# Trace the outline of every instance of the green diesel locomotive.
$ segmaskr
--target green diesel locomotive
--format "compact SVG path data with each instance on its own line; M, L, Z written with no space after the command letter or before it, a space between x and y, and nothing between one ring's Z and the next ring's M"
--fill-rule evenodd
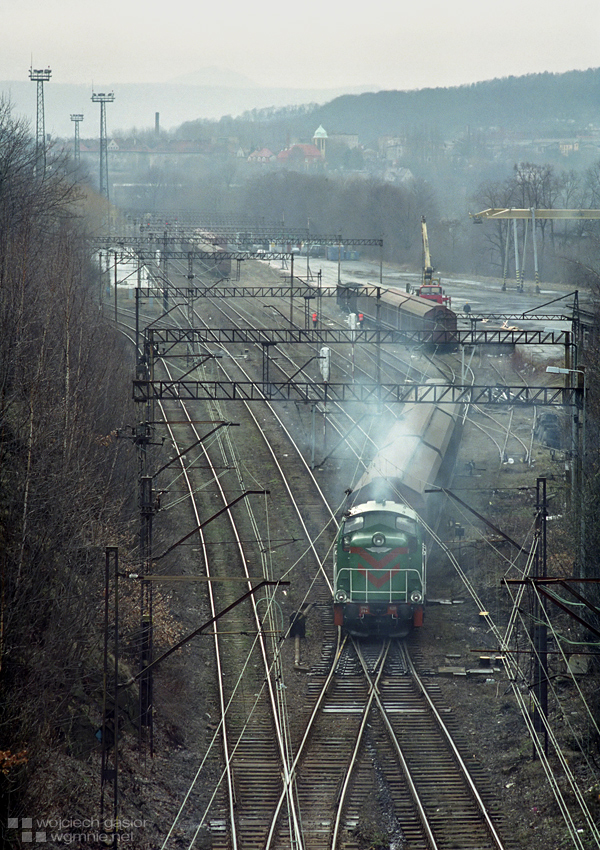
M344 517L336 540L334 559L334 622L350 634L405 637L414 626L422 626L426 585L426 551L418 515L410 508L392 501L368 501L349 510Z
M353 490L353 506L344 514L335 543L333 600L335 623L351 634L359 636L380 635L404 637L415 627L422 626L426 599L426 569L427 555L423 529L433 521L437 508L427 491L449 474L460 428L456 428L459 406L452 404L407 403L387 435L382 445Z

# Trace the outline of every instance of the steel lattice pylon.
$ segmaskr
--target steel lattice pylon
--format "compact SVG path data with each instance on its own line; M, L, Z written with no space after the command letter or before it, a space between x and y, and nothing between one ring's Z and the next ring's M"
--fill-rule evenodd
M75 123L74 140L74 161L77 166L80 162L80 139L79 124L84 118L83 114L70 114L71 121Z
M114 93L92 93L92 101L96 103L100 103L100 183L99 188L100 194L109 199L108 172L108 155L106 123L106 103L114 102Z
M37 83L37 100L36 123L36 166L41 166L42 174L45 170L46 162L45 116L44 111L44 102L43 83L49 81L52 72L50 68L42 69L37 69L29 68L29 79Z

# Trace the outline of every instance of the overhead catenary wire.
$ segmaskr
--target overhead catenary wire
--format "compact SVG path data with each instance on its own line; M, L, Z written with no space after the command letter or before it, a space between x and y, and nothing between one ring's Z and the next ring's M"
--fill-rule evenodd
M564 675L569 677L579 696L590 724L600 739L600 728L592 710L587 701L580 686L576 676L570 669L566 655L562 647L562 636L557 632L553 623L545 607L540 604L539 609L545 616L542 622L549 628L555 640L560 655L565 667L565 671ZM597 773L589 762L583 745L579 740L570 720L563 709L559 694L554 687L553 682L549 679L549 686L551 687L557 703L561 708L565 722L571 730L574 738L578 743L581 751L589 766L593 773ZM537 586L533 583L533 590L538 599L538 603L542 601L542 597ZM537 655L536 647L532 643L533 648L533 652Z
M531 738L536 744L536 748L548 782L556 800L574 845L581 850L586 850L582 838L553 769L541 743L538 739L538 734L533 725L533 720L518 683L522 678L519 672L518 665L511 657L508 645L499 628L487 611L485 617L488 626L498 642L499 649L506 654L505 664L513 682L513 691ZM562 752L547 718L539 711L544 726L552 743L567 782L576 800L588 828L600 844L600 834L568 763ZM422 520L423 526L448 557L481 612L485 609L477 592L451 550L443 542L434 530L426 521ZM520 615L518 605L513 604L511 622L514 628L515 617ZM408 500L396 490L399 500L410 507ZM531 552L528 559L528 570L533 562ZM535 696L531 693L530 698L536 703Z
M309 544L310 547L314 547L314 543L310 543L312 544ZM265 549L265 546L261 547L264 549ZM320 567L320 564L319 565Z
M516 611L518 610L516 606L515 607L514 605L513 610ZM481 605L480 606L481 608Z
M167 842L183 812L188 802L194 787L199 778L208 758L210 750L216 745L223 720L221 719L218 729L214 733L207 752L203 758L199 767L186 793L176 816L160 849L165 850ZM240 686L250 661L258 636L256 636L254 641L246 656L245 661L234 685L231 696L226 709L227 713ZM305 556L310 549L306 549L304 553L287 570L282 579L290 576L295 569L303 565ZM215 796L214 793L198 825L194 838L194 842L210 809ZM256 695L250 715L244 729L246 729L251 715L255 709L266 683L263 683L260 693ZM325 533L332 520L320 530L318 537ZM311 582L312 587L320 574L316 571ZM233 755L242 738L241 733L231 755ZM278 658L274 658L270 669L274 669ZM223 782L225 771L223 771L219 780L219 784ZM288 782L292 782L293 764ZM277 656L280 657L281 647L277 651ZM309 590L305 595L305 601L308 597ZM193 847L193 842L188 847Z
M557 778L534 727L531 713L517 684L518 678L517 674L518 668L517 662L512 659L509 646L501 641L499 644L501 651L505 652L505 664L512 671L513 685L513 693L520 706L522 715L531 737L536 744L537 753L547 778L576 847L585 848ZM589 830L600 844L600 834L566 758L555 735L552 725L542 710L534 692L528 690L528 698L537 708L545 731L553 745L553 749L563 769L563 773L584 817ZM522 586L513 602L513 612L521 619L520 602L524 590ZM532 642L528 641L534 653L535 651ZM528 631L525 627L524 631L528 636Z

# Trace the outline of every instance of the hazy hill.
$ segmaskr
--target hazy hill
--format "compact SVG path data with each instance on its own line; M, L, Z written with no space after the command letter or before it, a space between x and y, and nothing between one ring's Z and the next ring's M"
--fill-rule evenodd
M302 103L325 103L344 93L364 91L367 87L350 87L330 89L308 89L264 88L245 78L217 69L206 70L165 83L121 84L116 82L94 86L96 92L115 92L115 101L107 106L107 129L109 136L119 130L146 129L154 126L156 112L160 113L161 128L168 130L195 119L216 120L225 115L235 116L249 110L275 106L280 107ZM69 116L73 113L84 113L84 120L80 128L82 137L97 137L99 133L99 105L91 103L92 83L79 85L59 83L57 72L44 87L46 132L53 136L72 137L73 126ZM15 114L27 117L35 133L36 119L36 85L28 80L0 82L0 94L11 99Z
M425 125L443 128L444 133L453 133L465 128L492 127L515 131L534 132L544 135L584 133L590 124L600 125L600 68L557 74L546 73L496 79L458 87L402 91L386 91L342 96L316 109L311 118L331 132L355 132L364 143L386 134L393 134L412 126Z
M280 123L285 126L285 132L309 139L319 123L330 133L357 133L362 144L374 144L379 136L401 134L419 128L427 128L446 138L470 129L487 128L545 136L568 136L588 134L591 125L600 125L600 68L556 74L547 73L495 79L457 87L399 91L384 91L342 95L309 111L268 109L245 117L252 120L253 125ZM244 124L243 118L233 124Z
M283 122L287 133L310 139L319 123L330 133L358 133L361 144L373 144L379 136L403 133L412 128L433 128L444 137L480 127L552 136L586 134L590 124L600 123L600 68L554 74L547 73L496 79L457 87L399 91L373 91L367 86L344 89L293 89L261 87L248 78L220 68L204 68L192 74L161 83L95 85L95 91L115 91L115 101L107 107L107 133L154 127L155 112L160 112L161 128L170 129L195 122L215 122L224 116L238 116L233 123L228 122L228 132L234 132L234 127L251 120L253 124ZM99 129L99 107L91 102L92 86L60 83L57 72L45 87L46 131L54 136L71 137L73 130L70 113L84 113L81 137L97 137ZM28 80L0 82L0 93L11 98L15 113L24 115L35 129L36 87ZM297 109L301 104L316 104L311 110Z

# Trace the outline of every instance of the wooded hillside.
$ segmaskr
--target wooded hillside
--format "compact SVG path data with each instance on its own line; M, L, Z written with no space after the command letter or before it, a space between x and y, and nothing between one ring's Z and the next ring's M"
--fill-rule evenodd
M131 369L122 339L99 312L99 281L85 246L85 198L63 162L49 157L46 167L37 155L28 127L13 118L9 104L0 101L0 410L0 615L1 631L0 786L2 790L2 831L8 818L24 813L31 782L41 768L81 750L82 742L93 741L101 704L101 635L105 546L118 544L124 533L121 512L124 493L131 493L132 474L128 466L129 446L115 435L129 413L123 402L130 394Z
M401 134L421 126L435 128L440 138L448 138L466 129L495 128L499 130L557 137L585 132L589 124L598 124L598 104L600 100L600 67L583 71L572 71L560 74L546 73L495 79L456 87L399 91L370 92L358 95L344 95L320 106L254 110L234 119L228 116L218 122L223 132L234 132L244 139L254 137L268 143L270 138L284 139L286 133L310 140L319 123L330 133L358 133L361 144L375 146L379 136ZM188 139L215 122L199 121L183 124L177 135ZM281 131L278 137L274 135L278 126ZM264 131L271 127L270 135Z

